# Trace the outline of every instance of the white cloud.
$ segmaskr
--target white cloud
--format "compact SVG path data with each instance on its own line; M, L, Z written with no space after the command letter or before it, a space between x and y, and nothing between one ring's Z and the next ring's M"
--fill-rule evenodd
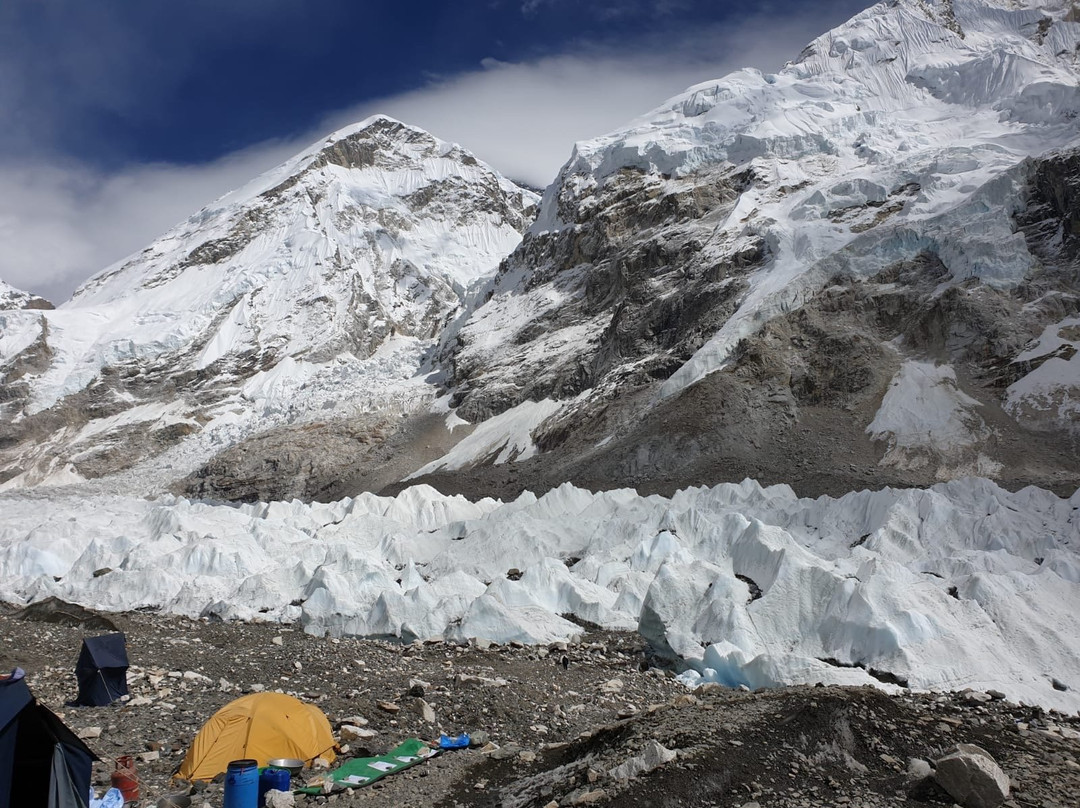
M56 163L44 158L0 167L0 277L17 288L32 291L58 303L68 298L76 286L92 274L136 251L204 205L295 153L296 144L265 144L202 166L142 165L108 174L74 163Z
M62 302L84 278L144 246L203 205L270 168L333 129L380 111L425 128L443 139L457 141L509 177L541 187L549 183L570 154L573 142L609 132L687 87L745 65L773 68L798 53L808 38L806 32L840 20L822 19L819 8L812 19L756 20L741 25L690 32L675 41L644 41L628 51L582 47L575 53L512 64L488 59L475 71L436 81L415 91L355 106L329 116L317 129L291 141L259 144L207 164L196 166L157 165L129 167L109 173L43 158L0 166L0 277L13 285Z

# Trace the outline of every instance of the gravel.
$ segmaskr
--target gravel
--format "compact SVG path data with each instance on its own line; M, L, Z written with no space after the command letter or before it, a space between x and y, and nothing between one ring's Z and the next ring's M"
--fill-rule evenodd
M102 631L84 628L86 617L18 619L10 609L0 616L0 667L22 666L35 695L82 736L103 761L94 766L94 784L107 786L112 759L125 754L136 755L144 806L193 786L170 779L196 732L212 713L242 693L277 689L316 704L326 713L348 757L383 753L411 736L434 741L441 733L471 732L474 748L448 752L367 788L296 800L300 804L529 808L595 804L625 806L760 806L807 808L954 804L928 773L930 765L958 743L974 743L988 751L1012 781L1008 807L1080 805L1080 719L982 694L886 693L873 688L795 687L744 693L712 685L689 693L647 650L638 634L589 630L580 642L566 647L468 646L309 636L288 625L210 622L142 612L106 616L128 637L130 699L103 708L65 707L76 691L73 669L82 638ZM221 784L194 784L193 807L221 806ZM306 771L300 779L311 780L321 773Z

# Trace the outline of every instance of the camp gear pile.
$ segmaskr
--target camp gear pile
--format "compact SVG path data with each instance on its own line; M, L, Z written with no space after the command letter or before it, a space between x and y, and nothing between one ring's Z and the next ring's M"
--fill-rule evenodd
M322 784L314 782L298 791L309 794L320 794L327 790L323 784L329 783L332 791L334 786L352 788L367 786L388 775L402 771L428 759L438 753L420 739L409 739L399 745L386 755L349 760L328 774Z

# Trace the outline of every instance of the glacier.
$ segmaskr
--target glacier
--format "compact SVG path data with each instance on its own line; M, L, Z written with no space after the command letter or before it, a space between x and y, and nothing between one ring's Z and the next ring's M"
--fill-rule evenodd
M683 490L671 497L639 496L630 489L593 493L566 484L539 497L526 493L513 502L445 496L422 484L393 497L361 496L330 503L277 502L232 506L165 496L153 501L113 496L16 493L0 494L0 589L20 603L53 596L103 610L159 609L182 615L296 623L312 635L354 635L536 643L571 640L582 631L573 619L640 633L658 650L680 662L686 679L756 687L816 681L936 690L997 688L1016 700L1072 711L1080 708L1080 503L1080 493L1067 500L1036 488L1007 492L988 480L971 478L923 489L854 492L840 498L798 499L786 485L763 487L752 481ZM1067 683L1069 691L1055 690L1052 679Z

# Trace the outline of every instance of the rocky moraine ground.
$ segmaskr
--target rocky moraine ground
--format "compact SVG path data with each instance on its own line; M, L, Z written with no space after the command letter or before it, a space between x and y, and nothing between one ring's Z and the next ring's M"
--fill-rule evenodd
M94 765L98 789L107 784L111 760L124 753L137 755L144 807L165 795L190 791L194 808L222 805L221 784L188 784L170 779L197 730L214 711L241 694L262 689L283 691L317 704L327 715L347 757L384 753L406 738L435 739L440 731L472 733L475 748L445 753L367 788L315 797L297 796L297 804L529 808L583 805L796 808L952 805L957 802L936 783L931 765L958 743L975 744L990 753L1012 784L1007 807L1065 808L1080 805L1080 718L1008 702L996 694L885 692L872 688L798 687L742 693L710 685L690 693L650 656L638 635L589 630L579 642L565 647L462 646L433 642L405 645L372 640L315 638L289 626L195 621L146 612L87 619L88 614L33 607L23 613L11 607L0 613L0 666L23 666L34 694L78 732L104 761ZM128 634L130 699L104 708L71 708L63 704L76 693L73 669L82 637L109 630L109 623Z

